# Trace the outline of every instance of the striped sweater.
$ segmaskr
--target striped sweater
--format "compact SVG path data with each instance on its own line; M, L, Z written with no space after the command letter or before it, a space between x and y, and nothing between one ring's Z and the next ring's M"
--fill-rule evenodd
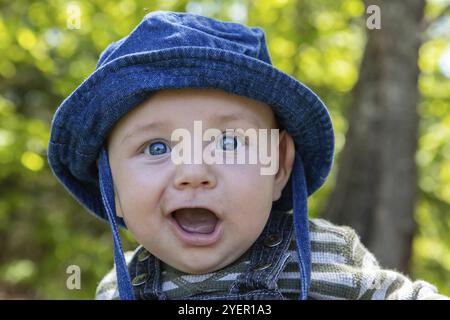
M379 299L400 300L449 299L438 294L435 287L424 281L412 281L407 277L396 271L382 269L375 258L362 244L357 235L351 228L336 226L322 219L312 219L309 224L310 230L312 269L309 299L356 299L375 300ZM224 292L246 267L248 263L248 256L244 255L234 263L220 271L201 275L193 275L185 274L165 264L162 264L162 289L169 299L175 299L185 296L189 293L207 291L208 287L223 288ZM290 256L285 268L278 278L278 286L285 299L296 299L299 294L299 274L295 240L291 240L289 250ZM96 291L96 299L101 300L119 299L115 272L113 268L100 282ZM128 252L126 256L127 262L131 261L134 252Z

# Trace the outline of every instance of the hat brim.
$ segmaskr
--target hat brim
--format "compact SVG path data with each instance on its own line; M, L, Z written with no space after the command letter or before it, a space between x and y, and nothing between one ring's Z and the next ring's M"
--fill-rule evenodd
M101 218L106 219L101 199L96 162L100 151L113 125L125 114L144 100L154 91L171 88L215 88L264 102L272 107L280 126L292 136L295 142L296 150L300 154L304 164L308 196L317 190L324 182L332 167L334 151L334 136L332 124L329 114L323 102L305 85L267 63L251 57L225 50L205 47L180 47L170 49L126 55L105 64L90 75L61 105L56 112L53 120L48 152L48 160L54 174L71 194L90 211ZM292 209L291 181L289 181L279 200L274 203L274 207L284 210Z

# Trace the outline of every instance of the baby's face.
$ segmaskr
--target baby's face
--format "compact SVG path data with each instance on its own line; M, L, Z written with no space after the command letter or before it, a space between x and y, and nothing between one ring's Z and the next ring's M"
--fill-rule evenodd
M175 163L171 156L171 151L178 142L171 141L172 132L177 129L184 128L194 135L194 121L201 121L203 131L212 127L223 132L227 129L265 129L276 128L274 114L268 105L254 100L213 89L160 90L120 120L112 131L108 139L108 150L115 190L117 215L123 217L128 228L138 242L159 259L179 270L194 274L213 272L231 263L248 250L261 233L267 221L273 202L279 198L291 172L294 156L294 147L292 138L282 131L279 137L279 168L273 175L261 175L261 163L254 164L214 164L202 162L201 164ZM215 152L235 156L239 153L247 153L257 147L234 135L220 134L211 145ZM196 152L204 152L201 148L192 151L193 157ZM211 143L204 142L202 148Z

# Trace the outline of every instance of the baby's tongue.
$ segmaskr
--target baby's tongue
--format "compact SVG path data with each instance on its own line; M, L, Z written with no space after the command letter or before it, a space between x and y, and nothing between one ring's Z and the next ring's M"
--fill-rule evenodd
M210 211L206 209L200 208L193 208L191 209L182 209L174 211L174 217L177 221L181 228L188 232L194 233L198 233L207 234L213 232L215 228L217 221L217 217Z

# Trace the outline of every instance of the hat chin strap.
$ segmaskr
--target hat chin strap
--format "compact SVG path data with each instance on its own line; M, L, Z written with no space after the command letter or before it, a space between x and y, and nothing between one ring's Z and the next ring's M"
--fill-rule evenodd
M294 227L297 243L297 252L299 260L300 276L300 294L299 299L303 300L307 299L310 285L311 275L311 250L309 232L309 226L307 206L307 191L303 164L300 155L296 153L294 163L292 184L293 196L293 213ZM103 205L105 210L111 227L114 244L114 256L119 295L122 300L134 300L135 298L123 251L118 229L118 225L116 212L112 177L107 152L103 147L100 153L99 168L99 181Z
M300 300L307 300L311 277L311 248L309 230L309 226L307 202L307 190L303 165L302 160L298 151L295 156L292 181L293 203L293 209L294 231L296 236L297 246L297 252L299 261L300 275Z
M118 224L116 212L112 177L106 148L102 148L100 153L99 168L99 178L100 190L102 198L103 206L105 210L111 227L114 244L114 257L116 269L116 273L120 299L123 300L134 300L135 298L123 251L118 229Z

